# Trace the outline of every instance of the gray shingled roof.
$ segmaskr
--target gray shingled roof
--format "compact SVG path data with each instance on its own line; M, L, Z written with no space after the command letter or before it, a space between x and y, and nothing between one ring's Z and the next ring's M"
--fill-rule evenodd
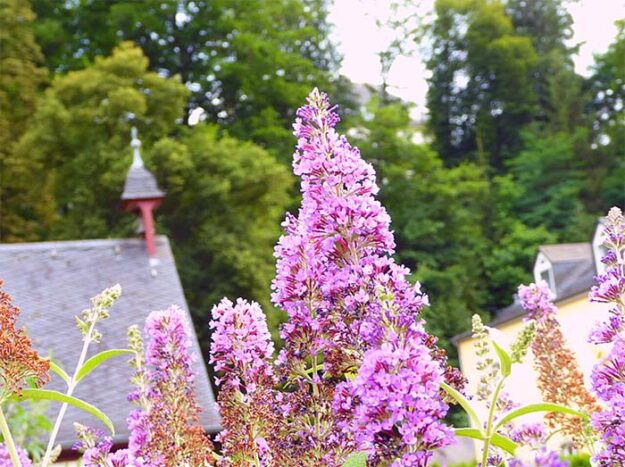
M547 256L552 265L556 288L556 302L584 293L588 292L594 281L595 267L592 245L588 243L572 243L540 246L539 251ZM497 311L489 326L497 326L525 315L525 311L516 299L512 304ZM471 335L471 331L467 331L451 339L455 344Z
M164 192L159 189L154 175L142 166L138 167L132 166L129 170L126 179L123 192L121 198L123 200L145 199L156 198L160 198L164 196Z
M560 300L588 290L592 285L595 272L595 265L591 243L574 243L572 244L561 244L540 246L539 251L546 255L550 261L553 269L556 288L556 299Z
M98 326L104 337L101 343L90 346L90 356L105 349L127 347L126 331L129 324L137 324L142 328L146 316L153 310L164 309L173 303L188 311L168 239L160 235L156 239L158 264L151 269L143 239L113 239L11 244L0 244L0 276L5 282L4 289L13 296L14 304L21 308L20 324L24 325L40 353L57 358L68 372L73 371L82 346L81 336L74 324L74 316L90 305L89 299L105 288L118 283L122 285L122 296L112 308L110 317ZM133 406L125 400L131 388L129 381L132 371L125 356L104 363L80 383L74 395L99 407L110 417L116 429L116 442L127 441L126 417ZM204 365L199 359L195 366L198 373L196 390L199 403L202 407L201 422L210 432L220 429L213 395ZM66 449L76 440L71 422L76 421L104 429L98 420L83 412L70 408L64 420L58 439ZM49 388L64 390L59 378L54 376ZM199 345L195 337L194 351L200 356ZM52 406L52 413L56 416L58 404Z

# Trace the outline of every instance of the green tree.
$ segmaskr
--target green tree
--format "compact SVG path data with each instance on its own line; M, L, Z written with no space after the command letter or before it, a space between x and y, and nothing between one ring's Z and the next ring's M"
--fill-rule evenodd
M191 91L191 99L184 104L187 111L201 106L210 120L228 128L235 137L252 140L274 150L274 154L290 154L292 146L290 125L295 111L309 92L313 84L329 91L338 66L338 58L333 45L328 39L327 0L288 0L283 2L256 0L144 0L86 0L60 3L55 0L34 0L35 9L41 20L37 28L37 34L50 68L59 71L80 69L92 62L97 55L108 54L117 43L123 40L131 40L140 46L149 59L151 69L167 76L179 75L182 81Z
M533 282L532 269L539 245L556 243L558 239L557 233L546 229L542 224L531 228L524 222L519 214L518 205L524 197L523 187L510 175L498 176L491 179L489 198L490 200L489 231L490 246L484 258L486 274L486 280L483 286L487 292L487 306L489 310L494 311L510 304L519 284Z
M609 207L614 205L625 206L625 23L625 19L616 22L618 30L617 36L606 52L595 57L595 63L589 84L591 97L588 109L592 113L593 147L597 154L598 163L594 166L598 172L597 177L601 181L595 193L594 199L598 201L593 207L595 211L605 212Z
M507 16L503 4L497 0L438 0L435 5L436 17L432 26L432 46L427 65L431 72L427 101L430 117L429 127L434 137L434 146L446 163L452 165L469 158L497 171L504 170L505 160L515 153L520 143L519 129L531 121L535 111L536 95L530 80L537 61L537 55L530 39L515 32L511 19Z
M291 179L285 167L260 147L228 137L218 138L216 128L201 125L191 128L182 125L180 116L188 91L178 78L166 78L148 70L148 61L139 48L127 42L115 49L111 57L97 58L93 66L57 78L41 100L31 126L17 146L20 157L34 157L41 161L59 212L59 218L46 229L45 238L68 239L133 235L135 216L119 211L119 200L131 159L129 143L130 127L136 125L143 143L146 166L155 172L162 187L169 192L157 218L157 228L171 237L185 290L200 328L205 330L210 307L224 295L248 297L269 305L269 285L273 271L272 246L278 235L278 227L287 205Z
M0 0L0 207L0 241L32 240L37 237L39 229L37 218L49 218L51 214L46 201L45 188L36 176L39 167L38 161L33 158L22 158L15 154L14 145L27 128L29 120L35 109L37 94L47 78L47 70L41 66L42 56L32 34L31 26L34 20L34 15L27 0Z
M199 125L183 132L177 140L166 138L159 140L148 153L148 159L157 168L156 175L168 195L160 211L159 222L172 241L185 291L193 313L201 325L198 329L200 336L206 336L209 330L206 324L212 306L225 296L233 297L242 296L258 301L267 313L274 338L278 338L278 323L282 317L272 306L270 300L270 284L275 272L273 247L280 233L279 225L291 200L289 194L293 178L286 168L266 151L250 142L242 142L231 137L218 138L217 126Z
M573 38L573 18L567 9L567 5L577 0L507 0L506 9L518 33L528 36L532 41L537 52L540 56L544 56L557 49L567 56L578 48L572 47L567 43Z
M69 73L56 79L40 101L29 128L16 147L17 156L24 159L33 158L41 163L49 184L58 215L56 220L45 229L42 237L70 239L102 237L131 232L129 217L119 216L117 205L122 189L130 155L128 137L131 126L136 124L144 141L149 144L162 136L174 131L180 120L180 111L188 93L178 79L167 79L147 70L148 63L141 50L130 43L124 43L108 58L98 58L93 66L83 70Z
M543 226L555 233L560 241L583 241L589 238L596 217L591 215L583 202L588 188L599 183L591 178L596 175L591 168L594 154L589 146L589 137L587 129L579 128L573 133L562 132L550 133L535 127L523 131L524 149L510 162L510 170L522 191L516 205L519 218L530 226L535 227Z
M575 125L583 124L584 93L582 88L583 78L574 72L573 54L577 52L579 46L570 46L569 43L573 36L573 19L566 6L576 0L535 0L530 2L523 0L508 0L507 5L507 13L511 18L516 32L530 39L538 55L538 60L531 77L538 100L535 119L551 126L554 131L571 131Z

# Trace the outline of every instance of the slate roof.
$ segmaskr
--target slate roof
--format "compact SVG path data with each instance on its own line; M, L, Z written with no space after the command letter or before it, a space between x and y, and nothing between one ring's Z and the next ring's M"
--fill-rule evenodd
M122 285L122 296L112 308L110 317L97 326L103 335L102 343L90 345L89 355L111 348L127 347L126 330L129 325L137 324L142 328L147 314L175 303L189 313L168 240L165 236L156 236L158 264L151 268L143 239L112 239L10 244L0 244L0 276L5 282L4 289L13 296L14 304L21 308L20 324L26 327L35 347L44 355L50 355L59 360L68 373L74 370L82 345L81 335L74 324L74 316L90 305L89 299L105 288L118 283ZM79 384L74 395L102 409L111 419L116 429L116 442L126 442L128 437L126 418L133 406L125 400L131 388L129 380L133 370L127 365L128 357L118 357L104 363ZM213 432L219 430L219 421L212 392L204 365L198 359L196 389L198 401L203 409L200 419L206 429ZM70 407L65 417L57 440L67 449L75 439L72 421L78 421L87 425L104 428L96 418ZM59 377L54 376L48 388L64 390ZM52 403L51 413L55 418L59 405ZM198 341L194 335L194 350L200 356Z
M159 189L155 178L153 174L149 172L146 168L142 166L138 167L132 166L129 170L126 178L123 192L121 198L123 200L147 199L156 198L162 198L165 193Z
M593 284L593 278L595 274L595 265L591 243L575 243L571 244L543 245L538 249L550 260L553 269L556 288L556 299L560 300L588 290Z
M572 243L568 244L544 245L539 247L539 252L544 254L550 261L553 269L556 288L556 303L579 294L588 292L594 281L595 267L593 252L591 243ZM487 325L494 327L523 316L526 312L515 298L513 303L495 312L494 319ZM471 331L467 331L451 339L456 344L466 338L471 336Z

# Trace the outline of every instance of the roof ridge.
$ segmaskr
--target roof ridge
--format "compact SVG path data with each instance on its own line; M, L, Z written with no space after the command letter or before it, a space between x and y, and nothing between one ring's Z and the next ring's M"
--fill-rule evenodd
M583 245L588 246L592 246L592 242L565 242L567 243L562 243L544 244L539 246L539 248L547 247L564 246L581 246Z
M57 240L38 242L4 243L0 243L0 250L10 250L43 249L56 246L62 247L75 246L92 247L103 246L101 247L117 244L131 244L144 245L144 240L140 238L110 238L108 239L92 239L70 240ZM156 240L164 243L169 247L169 238L165 235L155 235Z

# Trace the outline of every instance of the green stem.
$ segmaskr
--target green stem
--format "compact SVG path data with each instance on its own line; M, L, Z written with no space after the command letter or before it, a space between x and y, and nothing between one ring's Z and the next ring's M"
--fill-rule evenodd
M77 384L77 377L79 371L86 359L87 353L93 334L93 333L97 319L94 319L87 333L84 338L82 350L73 375L68 384L67 395L71 396ZM41 465L42 467L46 467L50 464L53 448L63 419L68 408L68 403L63 403L55 421Z
M488 456L490 445L490 441L492 434L491 432L492 428L495 410L497 403L499 395L502 389L506 378L502 377L497 386L493 394L487 422L482 459L482 467L487 467L488 460Z
M21 467L21 464L14 441L7 422L3 411L0 405L0 430L2 434L9 451L10 457L14 467Z

